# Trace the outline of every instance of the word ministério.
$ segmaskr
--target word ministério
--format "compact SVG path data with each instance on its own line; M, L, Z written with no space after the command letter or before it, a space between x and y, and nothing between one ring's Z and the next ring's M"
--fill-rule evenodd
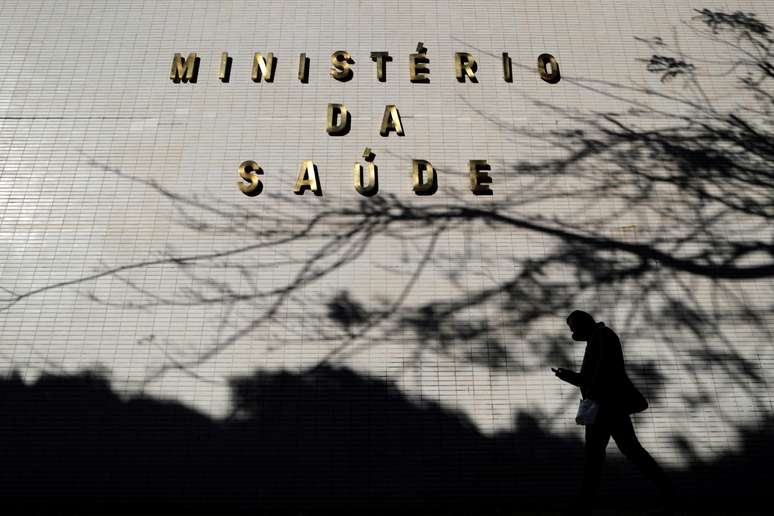
M180 52L174 54L169 78L175 83L197 83L200 59L197 52L191 52L186 59ZM426 49L421 42L417 46L417 52L409 55L409 80L413 83L430 83L430 59ZM278 60L272 51L264 55L257 51L253 56L251 79L255 82L273 82ZM344 82L351 80L354 75L354 60L349 51L339 50L332 53L330 58L331 64L328 75L337 81ZM454 57L456 78L458 82L478 82L477 76L478 64L473 54L466 52L455 52ZM537 70L542 80L552 84L559 82L560 74L558 62L554 56L544 52L537 58ZM387 63L392 62L392 56L386 51L370 52L371 60L375 63L376 79L380 82L387 82ZM227 52L222 52L218 76L223 83L229 83L233 60ZM310 60L305 53L300 53L298 61L298 80L302 83L308 83L309 77ZM503 78L505 82L513 82L513 71L512 60L507 52L502 52Z

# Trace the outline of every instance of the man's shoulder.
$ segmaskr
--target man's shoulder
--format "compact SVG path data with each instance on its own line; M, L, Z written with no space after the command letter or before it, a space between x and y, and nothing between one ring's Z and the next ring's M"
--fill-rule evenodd
M594 332L594 339L600 343L612 342L619 343L619 339L616 333L612 329L608 327L603 323L598 323L598 325Z

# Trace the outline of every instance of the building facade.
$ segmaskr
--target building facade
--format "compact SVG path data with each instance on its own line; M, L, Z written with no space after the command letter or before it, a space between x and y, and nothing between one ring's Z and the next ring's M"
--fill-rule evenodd
M724 473L735 479L726 495L740 499L762 495L761 461L772 454L764 432L772 427L774 244L772 109L774 5L764 0L710 5L696 1L388 1L144 2L116 3L4 1L0 6L0 340L8 416L20 422L14 471L4 470L5 492L22 496L40 493L271 499L281 497L555 498L571 496L580 480L582 429L573 423L580 392L555 378L550 367L579 368L585 345L572 342L564 320L572 309L585 309L620 334L629 375L650 400L650 409L633 417L641 441L671 473L683 496L702 496ZM648 495L650 488L611 446L604 493ZM90 454L69 437L85 420L99 446ZM49 419L44 398L75 410ZM121 420L123 438L112 442L103 426ZM160 487L159 471L182 480Z

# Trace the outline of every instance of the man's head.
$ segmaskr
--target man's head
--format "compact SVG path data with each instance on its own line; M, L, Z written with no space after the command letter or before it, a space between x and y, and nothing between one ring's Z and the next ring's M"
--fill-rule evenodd
M572 332L572 338L576 341L585 341L589 339L594 329L596 322L590 314L584 311L576 310L569 315L567 319L567 324L570 328Z

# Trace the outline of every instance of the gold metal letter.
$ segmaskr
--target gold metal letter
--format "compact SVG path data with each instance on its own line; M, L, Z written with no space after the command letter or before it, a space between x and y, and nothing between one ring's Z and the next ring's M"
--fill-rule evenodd
M377 80L380 82L385 82L386 78L386 63L392 61L392 59L388 52L380 51L378 52L371 52L371 57L372 61L376 62Z
M558 63L553 55L545 53L538 56L538 69L541 79L549 83L554 84L558 83L561 77Z
M327 113L327 126L326 130L329 135L334 136L341 136L345 135L349 132L351 124L351 117L345 104L339 104L329 103Z
M304 83L308 83L309 71L309 66L310 60L307 58L305 53L299 53L299 61L298 78L300 82Z
M503 66L504 80L509 83L513 82L512 67L512 61L507 52L502 53Z
M273 82L275 67L276 69L276 60L274 57L272 52L269 52L265 59L261 53L255 53L252 70L252 80L255 82L260 82L262 77L267 82Z
M355 162L353 169L353 182L355 190L362 195L368 197L372 196L378 192L378 186L377 167L372 161L367 162L368 176L366 185L363 185L363 167L359 162Z
M437 190L437 178L433 167L427 160L412 160L412 168L413 190L417 195L433 195Z
M404 136L402 125L397 107L394 105L386 105L380 132L381 136L388 136L390 131L394 130L398 136Z
M232 62L232 58L228 56L228 52L223 52L221 58L220 67L218 76L221 82L228 83L230 79L230 75Z
M426 66L429 62L429 60L424 52L420 53L410 54L409 58L410 80L413 83L430 83L430 78L426 74L430 73L430 69Z
M175 53L173 59L170 74L170 78L174 83L185 82L196 83L198 72L198 67L199 59L196 52L191 52L185 60L180 53Z
M486 160L470 160L469 165L470 187L472 192L476 195L492 195L493 193L489 185L484 183L491 183L492 179L486 171L492 169Z
M245 194L249 196L255 196L261 193L263 186L258 176L263 174L263 170L261 168L255 161L248 160L241 163L239 167L239 176L250 183L238 182L239 189Z
M332 67L330 70L330 74L333 78L342 82L346 82L352 78L353 72L349 65L354 63L348 51L336 51L331 56Z
M475 73L477 69L477 64L472 54L464 52L457 52L455 55L455 61L456 77L459 82L465 82L467 77L473 83L478 83Z
M296 183L293 192L298 195L303 195L307 189L311 190L316 196L322 195L322 191L319 182L316 165L310 160L304 160L301 165Z

